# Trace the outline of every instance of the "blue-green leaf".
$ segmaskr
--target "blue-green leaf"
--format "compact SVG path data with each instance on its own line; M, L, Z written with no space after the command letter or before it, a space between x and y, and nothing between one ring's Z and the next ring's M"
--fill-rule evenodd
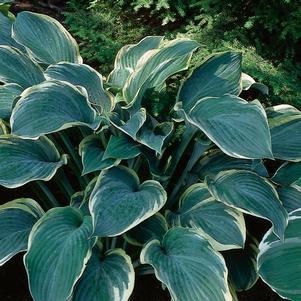
M166 232L168 231L168 227L167 223L165 219L160 213L156 213L156 214L147 219L141 223L124 234L124 239L125 237L126 241L134 245L138 246L142 246L148 241L151 239L156 239L154 238L161 240Z
M271 139L265 111L258 101L254 101L250 103L238 97L231 95L226 95L219 97L209 97L203 98L196 103L187 114L188 121L200 129L224 152L232 157L241 158L252 159L273 158L271 147Z
M23 88L26 88L40 83L45 80L42 69L30 59L27 55L23 53L18 49L7 46L0 45L0 81L6 83L13 83L17 84Z
M142 98L146 90L152 88L160 86L164 83L167 78L176 73L186 69L189 61L194 50L198 48L199 45L194 41L187 39L176 39L169 42L162 48L148 51L139 61L135 70L128 79L123 89L123 95L128 107L130 107L135 104L135 107L139 109Z
M288 186L297 182L301 177L301 162L285 162L279 167L275 173L272 178L272 181L281 185Z
M0 266L7 262L10 259L19 252L27 250L27 246L28 238L30 232L33 226L37 221L44 213L41 207L34 200L30 199L23 198L8 202L0 206Z
M29 237L28 251L24 258L25 266L28 274L30 291L34 301L66 301L71 294L75 284L83 272L86 264L91 255L91 243L90 238L93 232L93 227L91 221L91 217L86 216L82 217L80 213L76 208L69 207L63 208L54 208L48 211L35 225Z
M100 118L89 103L87 97L83 94L74 86L66 82L54 81L46 81L42 83L26 90L22 93L20 98L13 110L10 121L11 123L12 133L24 138L36 138L42 135L62 130L73 126L82 125L87 126L94 130L97 129L100 123Z
M179 92L179 101L182 101L184 110L188 112L201 98L210 97L220 97L226 94L240 95L241 87L241 65L242 57L241 53L235 52L224 52L226 53L217 54L213 56L206 61L192 73L192 74L183 84Z
M53 79L56 80L67 81L72 84L78 86L84 87L87 91L89 98L90 103L100 108L106 112L111 111L114 107L113 98L108 92L104 90L102 76L95 70L89 66L84 64L79 64L62 62L58 64L49 66L45 72L45 77L49 80Z
M300 130L301 122L301 112L292 106L288 105L280 105L267 109L267 113L268 117L271 135L272 143L272 148L273 154L275 158L283 160L296 162L301 160L301 134Z
M143 38L139 43L125 46L120 49L117 55L115 60L114 69L110 74L108 78L108 81L110 85L116 88L122 89L125 84L127 79L134 71L138 64L139 60L147 51L158 48L163 38L162 36L148 36Z
M284 207L287 211L289 213L293 211L301 208L301 187L297 186L290 186L288 187L281 187L277 188L277 190L279 197L282 202Z
M129 159L137 157L140 153L140 150L139 145L125 136L117 136L111 135L107 146L105 152L103 156L103 160L110 159Z
M221 255L214 250L207 241L193 230L176 227L169 230L165 235L162 241L157 240L153 240L146 244L141 252L140 259L141 263L152 265L155 270L155 274L158 279L166 285L174 301L194 301L198 300L207 301L232 301L232 299L227 282L227 269L224 261Z
M99 135L91 135L84 138L81 142L79 146L79 153L82 159L83 170L82 171L82 175L96 171L101 170L107 169L115 165L119 164L120 160L110 158L108 159L104 159L104 154L105 152Z
M29 53L37 62L47 64L55 64L63 61L77 63L82 63L82 59L79 54L78 46L75 40L61 24L56 20L48 16L26 11L18 13L16 20L13 25L12 35L15 40L26 47Z
M289 217L289 222L285 232L283 241L279 240L279 238L275 236L271 230L268 231L262 240L259 246L260 252L258 258L258 268L261 278L275 291L283 298L295 301L301 301L301 291L300 287L301 279L301 259L300 255L301 251L301 210L299 209L291 213Z
M103 255L101 255L99 250L95 248L87 265L86 269L76 287L71 300L75 301L127 301L132 293L134 286L135 273L130 258L123 250L119 249L110 250Z
M236 248L243 248L246 236L246 229L243 214L237 210L217 201L212 197L205 184L201 183L198 183L191 186L184 192L179 201L179 209L174 213L169 211L167 215L167 219L170 224L180 226L192 228L196 230L201 235L208 239L214 248L218 251Z
M107 171L103 171L100 175L90 197L89 206L95 228L95 234L99 236L115 236L123 233L134 227L160 210L166 202L167 196L165 191L162 186L158 182L151 180L145 181L141 185L135 172L128 168L119 166L121 167L115 167Z
M17 97L22 93L23 89L22 87L16 84L6 84L2 86L0 86L0 118L7 120L10 118L13 107L14 102Z
M273 231L278 237L283 238L284 233L287 223L288 216L279 198L275 188L267 180L252 172L240 170L231 170L219 173L216 177L212 178L206 177L206 182L209 190L216 199L230 206L241 210L246 213L266 219L271 221L273 225Z
M10 135L3 136L0 136L0 185L4 186L8 188L13 188L21 186L31 181L40 180L46 181L51 179L54 175L59 167L67 163L66 155L60 156L54 144L46 137L42 137L37 140L26 140Z

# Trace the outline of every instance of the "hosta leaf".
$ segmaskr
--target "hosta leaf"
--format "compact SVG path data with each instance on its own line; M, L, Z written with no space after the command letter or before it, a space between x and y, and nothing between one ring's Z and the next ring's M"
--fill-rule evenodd
M90 246L91 244L89 237L92 235L93 229L90 216L82 217L79 211L71 207L55 208L48 211L35 225L29 237L28 251L24 259L25 266L28 274L30 291L32 296L35 301L65 301L71 294L74 286L79 277L80 277L91 254Z
M241 90L241 86L240 82L241 78L241 65L242 57L241 53L235 52L224 52L226 53L216 54L210 58L194 71L190 77L185 81L180 90L178 98L182 101L184 110L188 112L201 98L208 97L220 97L226 94L238 95Z
M33 226L37 221L44 213L40 206L34 200L30 199L23 198L8 202L5 204L0 206L0 266L6 262L19 252L27 250L27 246L28 238L30 232Z
M8 188L13 188L21 186L31 181L38 180L42 180L46 181L51 179L54 175L59 167L67 163L66 155L62 155L61 157L54 145L48 138L42 137L37 140L26 140L10 135L3 136L0 136L0 185L4 186Z
M158 153L161 154L163 145L166 138L170 135L173 130L174 126L172 122L168 122L158 123L154 118L149 115L146 121L138 133L137 138L136 140L142 144L154 150Z
M12 35L15 40L26 47L31 56L38 62L46 64L54 64L63 61L77 63L82 63L82 58L80 57L77 43L64 27L56 20L48 16L25 11L18 14L16 20L13 25L13 30Z
M123 233L134 227L160 210L165 203L167 198L166 192L158 182L152 180L146 181L140 184L137 176L131 169L124 167L115 167L107 171L103 171L100 175L90 197L89 206L95 228L95 234L99 236L115 236Z
M0 118L7 120L9 119L13 108L13 104L15 99L22 93L23 89L22 87L16 84L7 84L0 86Z
M211 176L218 174L221 170L222 171L233 169L241 170L248 170L253 171L259 174L259 175L267 177L268 173L264 165L261 160L255 160L239 159L231 157L225 154L219 150L215 150L210 153L200 160L195 166L193 171L203 180L207 174Z
M274 187L265 179L250 171L243 171L232 170L228 171L222 172L213 178L206 177L206 183L212 195L218 200L232 207L237 208L246 213L266 219L271 221L273 225L273 231L278 237L282 238L287 224L287 214L280 201L277 193Z
M301 135L300 131L301 121L301 112L295 108L289 105L280 105L267 109L267 110L272 142L272 148L273 154L275 158L283 160L296 162L301 160Z
M229 278L233 286L236 291L242 291L250 289L256 282L258 278L257 265L257 257L259 250L257 241L254 237L250 236L247 239L244 249L232 250L222 253L225 259L229 274Z
M301 249L301 210L297 210L290 214L288 226L285 232L284 241L279 240L272 232L271 230L267 232L259 246L260 252L258 258L258 268L261 278L274 290L281 296L286 299L297 301L301 301L301 290L300 286L301 280L301 259L300 255Z
M86 97L74 86L66 82L54 81L46 81L42 83L26 90L22 94L20 99L17 103L12 112L11 120L12 133L25 138L36 138L42 135L58 131L78 125L84 125L96 130L100 123L100 118L89 103Z
M139 60L147 51L158 48L163 38L162 36L149 36L142 39L139 43L125 46L120 49L116 57L115 61L114 70L110 74L108 78L109 84L117 88L121 89L125 84L127 79L130 75L135 69Z
M141 108L131 116L129 118L127 121L123 121L118 115L112 115L110 119L110 122L117 128L128 135L133 139L136 140L137 138L137 134L138 132L145 122L147 117L145 108Z
M21 50L24 50L22 46L15 41L11 36L11 33L13 21L7 16L5 16L2 12L0 15L0 29L1 27L0 36L0 45L3 45L12 46ZM3 12L1 8L0 6L0 11ZM1 2L0 5L1 6Z
M104 159L103 157L105 152L99 135L91 135L84 138L81 142L79 146L79 152L82 159L83 170L82 173L84 175L88 173L109 168L120 162L115 159Z
M79 64L62 62L58 64L49 66L46 71L45 74L46 79L52 79L56 80L67 81L72 84L84 87L87 91L89 97L89 101L93 104L101 107L101 109L107 112L112 110L114 106L112 96L105 91L103 87L103 82L102 77L99 73L89 66L84 64Z
M171 224L195 229L198 233L208 239L209 241L216 250L224 250L236 248L242 248L244 245L246 234L245 222L242 213L217 201L212 197L205 184L199 183L191 186L184 192L180 199L178 211L174 213L168 211L167 219Z
M301 207L301 187L296 186L292 186L290 187L279 187L277 190L279 197L282 202L284 207L287 211L289 213L297 209L300 209Z
M296 162L298 163L292 162L285 162L279 167L275 173L272 178L272 181L281 185L288 186L298 181L301 177L301 162Z
M242 89L245 90L249 90L250 88L258 90L260 92L264 95L268 95L269 93L269 88L265 85L264 84L255 82L255 80L250 76L244 73L242 73Z
M91 257L88 263L87 267L75 289L72 299L74 301L127 301L132 293L134 286L135 273L130 258L123 250L119 249L110 250L102 256L98 250L94 249Z
M250 103L238 97L231 95L225 95L219 98L211 97L204 98L197 102L195 106L187 113L188 121L199 128L224 152L232 157L252 159L273 158L271 150L271 139L265 112L260 103L256 101Z
M175 227L169 230L165 235L161 243L159 240L153 240L146 244L141 252L140 259L141 263L146 264L150 264L154 267L156 277L166 285L174 301L194 301L198 300L207 301L233 301L227 283L227 271L224 260L220 254L213 250L209 243L202 237L193 230Z
M178 72L186 69L192 53L199 45L194 41L187 39L177 39L167 43L163 48L149 51L140 59L135 70L128 79L123 89L124 98L129 107L136 103L135 105L139 110L139 105L146 90L152 88L162 85L168 77Z
M6 83L13 83L17 84L23 88L26 88L40 83L44 81L43 71L38 65L31 61L29 57L18 49L7 46L0 45L0 81Z
M166 232L168 231L168 227L167 223L165 219L160 213L156 213L156 214L147 219L143 222L138 225L124 234L124 239L125 237L126 241L134 245L138 246L142 246L148 241L155 238L161 240Z
M125 136L116 136L112 135L110 138L104 154L103 157L104 160L109 159L130 159L136 157L140 154L140 150L139 145L132 141Z
M8 134L8 130L6 125L2 119L0 119L0 135L3 135Z

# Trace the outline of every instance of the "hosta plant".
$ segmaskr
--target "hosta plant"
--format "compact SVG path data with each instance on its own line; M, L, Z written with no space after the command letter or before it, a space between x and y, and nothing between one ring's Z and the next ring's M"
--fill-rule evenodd
M184 38L168 41L160 36L148 36L137 44L124 46L117 55L114 69L106 79L97 71L83 63L76 42L61 24L50 17L23 11L14 20L1 14L0 79L3 84L0 88L0 183L3 188L2 200L8 201L0 206L0 265L22 251L31 294L34 301L109 301L130 300L136 278L153 273L173 299L179 301L224 301L237 300L236 291L248 290L260 277L281 296L296 301L301 301L301 190L300 186L301 168L301 112L292 106L282 105L266 108L251 96L250 90L266 93L266 87L241 72L241 54L233 52L214 54L194 70L189 70L190 59L199 46L196 42ZM259 224L263 218L272 225L260 243L245 223L249 215L255 216ZM12 199L12 191L17 191L22 198Z

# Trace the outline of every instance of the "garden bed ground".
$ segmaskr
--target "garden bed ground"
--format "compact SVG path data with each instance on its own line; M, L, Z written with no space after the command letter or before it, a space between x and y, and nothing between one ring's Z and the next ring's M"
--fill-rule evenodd
M28 289L26 273L23 266L22 253L10 261L0 269L0 280L1 284L0 289L0 301L32 301ZM161 290L161 284L152 276L145 276L138 279L137 280L134 293L131 299L133 301L143 300L146 301L165 301L169 300L169 294L165 291ZM30 1L24 0L22 1L15 1L13 8L14 13L24 10L34 11L52 16L61 21L64 19L61 12L63 10L65 1ZM249 291L239 294L239 301L278 301L282 300L267 287L262 281L258 281L256 285ZM1 196L5 199L5 194Z

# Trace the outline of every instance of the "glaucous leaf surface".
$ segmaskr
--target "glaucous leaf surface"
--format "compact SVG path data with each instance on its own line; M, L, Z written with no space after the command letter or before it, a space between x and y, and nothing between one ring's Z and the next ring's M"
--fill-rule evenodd
M131 244L138 246L142 246L148 241L151 239L156 239L154 238L161 240L166 232L168 231L168 227L167 223L165 219L160 213L156 213L156 214L147 219L135 227L128 231L124 234L124 239Z
M183 70L187 69L187 65L192 55L193 51L197 49L199 45L194 41L187 39L176 39L165 44L161 49L151 50L144 54L139 61L135 70L127 80L125 85L123 88L123 95L128 107L135 105L138 110L140 107L140 103L145 92L148 89L160 86L164 83L167 78Z
M114 167L107 171L103 171L100 175L94 188L90 196L89 207L92 216L96 236L114 236L122 234L134 227L160 210L165 203L167 198L166 192L158 181L149 180L140 184L139 179L135 172L128 167Z
M19 187L29 182L37 180L42 180L46 181L51 179L54 175L59 167L67 163L66 155L60 156L54 144L46 137L41 137L37 140L30 140L22 139L12 135L0 136L0 185L10 188L14 188Z
M213 176L217 174L222 171L234 169L239 170L248 170L253 171L257 173L262 176L267 177L268 173L262 161L257 159L253 160L233 158L225 154L219 150L214 150L202 158L195 166L193 170L202 180L208 175Z
M187 114L188 121L200 129L224 152L230 156L238 158L254 159L273 158L271 150L271 138L265 112L259 101L254 101L250 103L238 97L231 95L225 95L220 97L207 97L200 100L195 104Z
M127 45L121 48L118 53L115 60L114 69L110 74L108 78L108 81L110 85L116 88L122 89L125 84L128 77L133 73L136 68L140 58L148 51L158 48L163 38L162 36L148 36L144 38L138 43L136 44Z
M278 237L283 238L284 232L287 225L287 220L288 216L286 211L282 205L275 188L264 178L261 177L255 173L249 171L229 170L230 171L221 172L215 178L206 177L205 181L211 194L218 200L230 206L241 210L246 213L269 220L273 225L273 231Z
M21 49L19 50L24 50L23 46L22 46L15 41L11 36L12 27L13 21L8 17L3 14L1 8L0 21L0 29L1 27L0 36L0 45L12 46L13 47ZM3 0L2 3L3 5ZM1 2L0 4L1 6Z
M297 209L301 209L301 187L295 186L289 186L287 187L281 187L277 188L277 190L280 200L281 200L284 207L287 211L289 213Z
M259 252L258 245L259 244L255 238L249 235L243 249L230 250L222 254L224 258L227 266L229 275L229 279L233 287L237 291L242 291L250 289L256 282L258 278L257 263L257 256Z
M101 139L99 135L91 135L84 138L81 142L79 146L79 153L81 157L83 166L82 175L96 171L106 169L118 164L119 160L114 159L110 158L108 159L104 159L104 155L105 151L102 145Z
M146 121L141 128L138 133L136 140L140 143L154 150L158 153L161 154L165 139L172 133L174 126L172 122L166 122L160 123L152 117L149 114Z
M0 81L4 83L14 83L20 85L24 89L42 82L45 80L42 68L35 63L25 54L19 50L15 48L7 46L0 45Z
M62 62L55 65L50 65L45 72L45 77L49 80L53 79L55 80L66 81L74 85L84 87L87 91L90 103L96 106L96 107L100 107L103 111L107 112L113 109L114 105L112 97L108 92L104 90L102 76L95 70L89 66L84 64L79 64Z
M279 238L275 236L271 230L268 231L262 240L259 246L260 252L258 258L258 268L261 278L275 291L284 298L294 301L301 301L301 291L300 287L301 279L301 259L300 255L301 251L301 210L299 209L291 213L289 217L289 222L285 232L283 241L279 240Z
M134 286L135 274L130 257L121 249L114 249L110 250L103 255L100 252L97 248L93 248L92 255L82 276L75 288L72 298L73 301L127 301L132 293Z
M301 134L300 130L301 122L301 112L292 106L288 105L279 105L267 109L267 112L271 135L272 143L272 148L273 154L275 158L283 160L296 162L301 160Z
M161 242L156 239L149 242L143 247L140 257L141 264L149 264L154 267L156 277L166 285L174 301L194 301L198 300L207 301L232 301L232 299L227 282L227 270L223 257L211 247L208 241L191 229L187 229L178 227L174 227L167 232Z
M90 104L86 96L79 91L76 87L66 82L54 81L46 81L38 85L32 87L23 92L19 100L13 110L10 121L12 130L12 133L23 138L37 138L42 135L59 131L68 128L81 125L90 127L92 129L97 129L100 123L100 118Z
M13 107L14 100L22 93L23 89L22 87L16 84L10 83L11 84L7 84L0 86L0 118L7 120L10 118Z
M16 20L13 25L12 36L17 42L26 47L28 52L36 61L47 65L51 64L55 64L63 61L77 63L82 63L82 59L79 53L78 45L75 40L65 28L56 20L48 16L26 11L18 13Z
M140 108L139 110L132 115L125 121L122 120L120 116L116 114L111 116L110 117L110 122L117 128L131 137L132 139L137 140L137 134L145 122L147 117L145 108Z
M0 266L7 262L10 259L19 252L26 251L27 249L28 236L33 226L37 221L44 213L42 209L37 202L31 199L25 198L17 199L13 201L8 202L0 206Z
M103 158L104 160L109 159L129 159L137 157L140 153L140 149L138 144L133 141L132 141L126 136L117 136L111 135L104 153Z
M211 195L204 183L198 183L189 187L182 195L179 201L179 209L174 213L169 211L166 218L171 226L179 226L193 228L197 232L208 240L214 248L219 251L224 250L244 247L246 235L246 231L244 218L241 212L215 200Z
M70 207L58 207L50 210L36 223L29 237L28 251L24 258L24 261L28 276L30 291L34 301L66 301L70 296L76 282L84 271L87 262L91 255L91 243L90 238L93 232L93 228L91 218L87 216L83 217L77 209Z
M275 173L272 178L272 181L276 183L284 186L288 186L297 182L300 182L298 181L301 177L301 162L285 162L279 167Z
M241 90L241 65L242 57L241 53L235 52L225 52L213 56L206 61L200 66L194 70L190 77L185 81L180 90L178 97L179 101L182 101L184 110L187 112L192 109L199 100L206 97L220 97L226 94L239 95Z
M1 118L0 121L0 135L3 135L8 134L8 129L5 123Z

